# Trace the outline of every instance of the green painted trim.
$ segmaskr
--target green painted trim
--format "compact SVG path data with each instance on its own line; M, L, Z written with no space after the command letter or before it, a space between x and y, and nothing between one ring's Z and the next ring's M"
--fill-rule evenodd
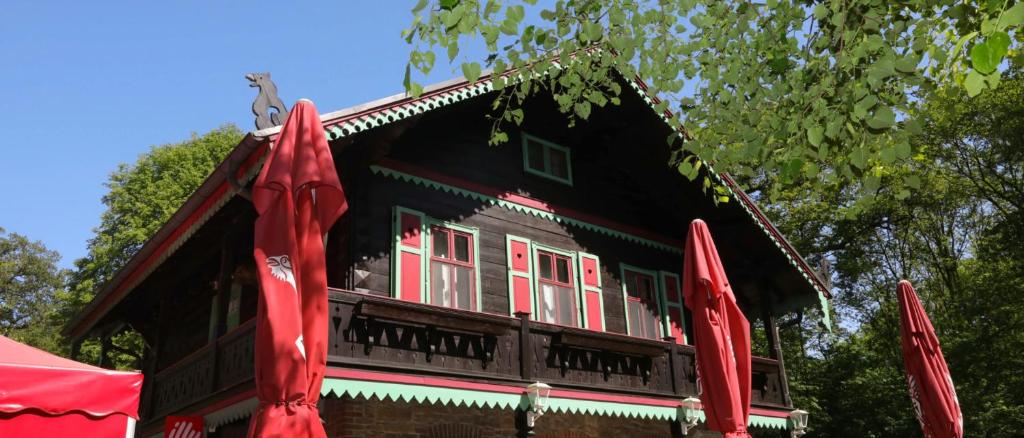
M582 252L578 252L577 263L577 271L579 274L577 277L577 285L579 289L580 301L584 307L581 310L583 316L581 325L585 328L592 329L589 325L586 310L586 292L596 292L599 297L599 309L601 316L601 327L594 330L606 331L607 327L603 303L603 297L601 269L600 258L596 255ZM585 286L583 278L583 258L591 258L595 260L596 268L597 282L598 286Z
M392 270L390 282L392 298L400 299L399 289L401 276L401 252L407 252L419 255L421 276L420 289L420 302L425 303L429 279L428 262L428 254L425 250L428 244L428 235L427 218L425 214L419 211L395 205L393 209L392 228L392 250L391 260ZM404 248L401 244L402 236L401 217L402 213L418 216L420 220L421 247L417 249Z
M426 288L425 302L432 304L432 295L430 287L430 259L432 256L432 246L433 242L431 234L431 230L433 226L438 226L458 231L472 235L473 240L474 260L475 287L476 303L476 311L482 311L482 299L479 254L480 250L479 245L479 229L475 227L471 227L451 222L439 220L426 216L425 220L427 224L425 236L427 240L424 246L426 261L426 271L427 277L425 278Z
M651 247L673 254L683 254L682 248L666 244L586 222L533 208L509 201L503 200L479 193L448 185L395 170L371 164L370 168L373 173L402 181L408 182L428 188L438 190L519 212L556 222L577 227Z
M578 327L584 327L584 316L580 294L579 283L576 282L579 277L579 260L576 252L564 250L534 241L531 241L530 251L532 272L533 289L532 300L532 304L534 311L535 320L540 320L539 309L537 309L536 304L539 300L537 296L540 292L539 284L539 277L534 266L536 255L538 249L557 254L570 258L570 263L574 279L574 287L577 287L575 295L577 310L577 317L579 322Z
M506 255L508 279L509 315L514 315L515 307L515 299L513 285L513 277L516 276L528 279L528 293L531 303L531 319L536 318L536 304L534 298L535 282L533 260L532 254L528 255L527 268L528 272L525 274L512 271L512 255L511 251L512 247L511 242L515 241L525 244L528 251L531 251L532 245L530 239L512 235L506 235Z
M346 396L354 398L373 399L422 404L463 406L471 408L504 409L527 409L529 402L524 390L521 394L482 391L397 383L354 380L327 377L323 382L320 396L340 398ZM548 402L548 411L580 415L595 415L672 421L682 417L681 407L656 406L551 397ZM754 427L785 430L789 427L789 419L754 415L750 415L748 424ZM700 421L707 421L702 410L698 415Z
M528 173L568 185L573 187L571 151L570 148L563 146L523 132L521 132L521 139L523 155L524 171ZM546 152L543 157L544 171L533 169L529 164L528 141L534 141L542 145L542 149L545 151L549 148L558 150L564 152L566 155L568 178L562 178L550 173L551 170L550 157Z
M620 263L620 277L622 296L623 309L625 317L627 335L636 336L630 333L629 326L628 298L628 293L625 273L627 270L649 275L654 279L655 293L658 299L659 312L662 316L662 323L657 325L659 329L658 341L665 337L665 328L663 326L666 314L663 303L663 291L658 280L659 276L657 271L648 270L624 263Z
M684 343L688 343L690 339L686 339L685 311L686 311L683 301L682 292L682 283L679 275L665 271L659 271L659 285L661 292L661 297L665 311L663 314L664 333L671 335L671 316L668 310L671 307L679 308L682 319L679 323L683 331ZM667 297L667 287L666 280L669 276L675 278L678 290L679 300L675 302L670 303Z

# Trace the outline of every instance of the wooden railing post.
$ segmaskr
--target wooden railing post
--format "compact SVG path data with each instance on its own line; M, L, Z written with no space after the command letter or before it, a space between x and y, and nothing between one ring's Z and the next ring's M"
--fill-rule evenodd
M769 344L769 357L778 361L778 375L780 380L783 403L787 406L792 406L792 401L790 397L788 385L788 380L786 376L784 362L779 339L779 332L774 317L768 309L765 309L763 316L766 337Z
M674 336L667 336L662 339L670 343L668 367L669 366L673 394L682 395L684 384L682 381L684 374L678 359L678 346Z
M516 312L515 315L520 321L520 374L522 379L526 381L532 380L533 356L533 351L531 343L530 324L530 312Z

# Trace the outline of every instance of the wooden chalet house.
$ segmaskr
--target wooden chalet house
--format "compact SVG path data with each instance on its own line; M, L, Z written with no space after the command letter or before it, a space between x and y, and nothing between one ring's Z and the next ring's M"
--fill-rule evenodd
M685 233L693 218L707 221L743 310L758 328L766 327L766 357L754 357L752 430L761 437L785 435L792 409L773 316L807 307L827 306L828 290L804 260L728 177L721 177L736 193L735 200L716 207L700 188L669 167L665 138L672 132L637 84L623 93L621 105L595 109L589 120L569 129L549 97L527 101L526 119L503 146L488 146L492 89L488 82L451 81L428 88L418 100L399 95L321 116L351 208L327 234L330 328L328 367L320 412L331 437L515 437L527 385L538 380L553 387L546 412L533 429L538 437L677 437L681 399L697 394L689 321L680 291ZM249 133L210 177L65 330L70 339L107 338L128 326L141 333L147 343L142 367L146 377L137 437L160 436L167 415L203 416L211 437L243 437L255 399L253 379L253 346L257 293L253 252L254 210L235 185L250 184L278 127Z

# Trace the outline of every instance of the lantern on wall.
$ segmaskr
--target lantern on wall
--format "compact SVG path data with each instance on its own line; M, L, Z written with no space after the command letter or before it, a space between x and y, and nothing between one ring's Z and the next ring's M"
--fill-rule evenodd
M679 418L681 426L682 432L685 436L692 428L696 427L699 421L700 407L700 400L694 397L688 397L682 401L681 409L681 414Z
M809 412L798 409L797 410L791 411L788 417L791 427L791 438L797 438L803 436L807 431L807 427L809 416Z
M526 412L527 418L527 427L533 428L536 420L543 415L547 407L551 389L550 385L540 382L536 382L527 386L526 390L530 403L530 410Z

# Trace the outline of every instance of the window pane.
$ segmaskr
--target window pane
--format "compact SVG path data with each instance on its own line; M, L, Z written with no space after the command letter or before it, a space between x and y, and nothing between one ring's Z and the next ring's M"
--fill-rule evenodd
M576 326L575 316L576 310L574 294L574 289L562 287L557 287L558 297L559 323L568 326Z
M448 231L437 229L432 229L433 239L433 255L436 257L449 258L449 252Z
M627 302L627 308L629 319L629 333L635 336L642 336L641 312L639 310L639 302L633 301Z
M539 270L540 278L547 279L553 279L552 273L551 260L551 255L544 253L540 253L538 257L539 263Z
M640 297L637 284L637 276L634 272L630 271L626 271L625 276L624 285L626 288L628 296L633 297Z
M638 283L638 288L641 298L649 301L653 301L654 294L653 291L653 280L650 276L644 275L637 275Z
M532 169L543 172L545 170L544 163L544 148L540 143L533 141L527 139L527 156L528 166Z
M568 283L569 281L569 263L568 259L558 257L556 260L557 282Z
M461 309L470 310L475 310L472 305L473 301L472 282L472 269L458 266L454 266L451 268L455 270L457 275L455 289L456 289L457 307Z
M555 298L555 289L553 285L541 284L541 313L542 321L552 323L556 323Z
M451 305L451 282L450 274L445 264L438 262L431 262L431 303L433 304L447 307Z
M459 234L454 234L454 249L455 259L460 261L469 262L470 254L469 256L470 251L469 247L470 245L468 236Z
M644 305L645 309L644 314L645 336L652 339L657 339L658 335L657 324L657 316L656 307L649 305Z
M550 165L549 173L560 178L568 178L568 166L567 153L563 151L553 148L548 148L549 161Z

